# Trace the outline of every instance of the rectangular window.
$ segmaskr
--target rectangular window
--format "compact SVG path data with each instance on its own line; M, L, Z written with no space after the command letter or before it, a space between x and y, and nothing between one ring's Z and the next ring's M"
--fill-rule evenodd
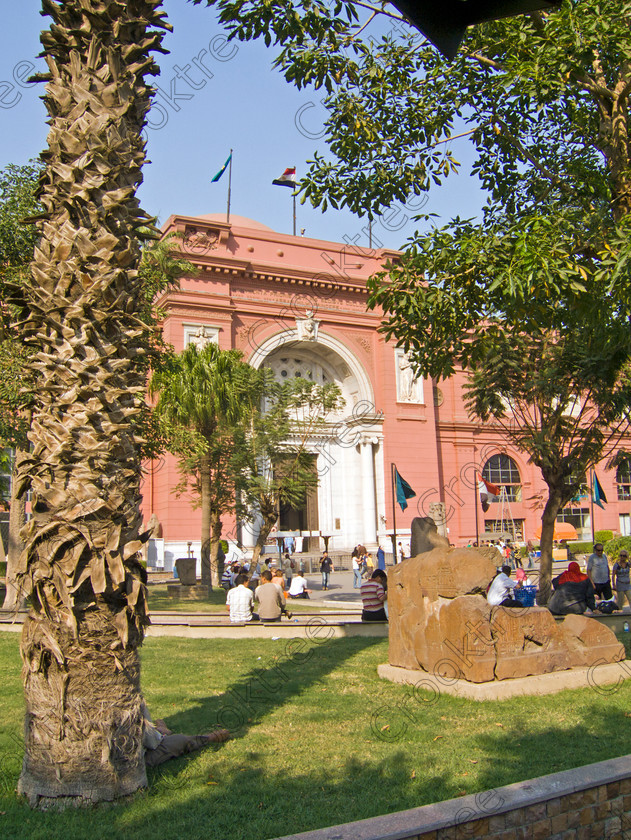
M485 534L489 535L494 534L506 536L517 541L523 541L524 527L524 519L504 520L491 520L487 519L485 522ZM493 538L488 536L484 538Z
M574 526L578 534L579 538L589 539L591 535L591 521L589 508L568 507L563 509L557 517L557 522L566 522Z
M621 536L631 536L631 514L619 514L619 527Z

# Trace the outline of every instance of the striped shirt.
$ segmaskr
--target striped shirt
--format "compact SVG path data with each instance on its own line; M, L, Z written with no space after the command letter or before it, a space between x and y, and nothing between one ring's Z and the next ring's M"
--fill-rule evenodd
M363 604L363 609L368 612L378 611L383 608L386 597L386 593L381 583L376 579L370 579L362 584L360 591Z

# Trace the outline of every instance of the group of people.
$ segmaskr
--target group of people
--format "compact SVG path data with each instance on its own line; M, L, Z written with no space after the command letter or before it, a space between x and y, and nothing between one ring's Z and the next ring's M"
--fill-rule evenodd
M512 569L510 565L505 564L501 568L491 582L487 591L487 601L491 606L520 607L524 606L523 601L519 600L519 590L531 584L523 568L517 568L515 575L515 580L511 579Z
M553 593L547 606L554 615L582 614L589 610L610 611L616 607L620 610L627 604L631 607L631 587L629 557L628 551L624 548L620 549L617 560L611 569L602 543L595 543L593 552L587 560L586 573L582 572L577 561L571 561L566 571L552 580ZM528 580L523 569L517 568L514 581L511 577L512 570L509 565L503 565L491 582L487 591L487 600L492 606L523 607L523 602L519 599L520 589L527 584ZM616 605L611 601L614 591L616 596Z
M582 572L578 563L574 561L570 562L567 571L552 580L554 590L548 606L553 613L561 615L573 613L581 614L588 610L611 611L616 608L622 610L626 602L631 608L631 587L628 549L621 548L618 554L618 558L611 568L602 543L595 543L593 552L587 560L586 573ZM611 602L615 591L616 603Z
M292 619L292 613L287 610L286 605L287 599L299 598L304 599L309 598L310 590L302 570L298 569L289 579L289 586L287 586L283 571L279 569L263 568L258 578L252 578L245 571L239 571L234 578L233 584L227 589L226 607L229 612L231 623L240 623L259 620L267 622L280 621L282 616ZM258 604L258 612L254 611L254 604ZM257 582L256 586L251 585L253 579Z
M353 589L361 589L363 579L367 580L372 579L374 570L379 570L385 572L386 565L385 560L385 552L381 546L378 547L376 554L376 565L371 553L369 553L364 545L360 544L353 549L351 556L353 576Z

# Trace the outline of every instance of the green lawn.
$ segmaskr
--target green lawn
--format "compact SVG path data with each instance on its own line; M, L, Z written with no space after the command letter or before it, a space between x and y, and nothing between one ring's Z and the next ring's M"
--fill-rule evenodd
M578 690L550 696L481 703L418 692L377 679L376 666L387 659L387 640L366 638L322 640L309 644L295 640L204 640L149 638L143 648L143 684L153 717L164 717L173 730L197 733L223 723L235 732L232 742L167 764L152 773L150 789L124 804L60 814L32 812L13 793L20 770L22 710L17 633L0 633L0 665L3 676L0 704L0 837L15 840L95 840L117 836L158 840L260 840L417 806L612 757L631 753L631 679L614 691Z

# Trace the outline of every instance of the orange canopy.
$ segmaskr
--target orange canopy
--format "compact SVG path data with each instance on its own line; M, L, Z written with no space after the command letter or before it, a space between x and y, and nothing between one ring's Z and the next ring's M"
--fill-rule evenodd
M558 540L578 540L578 535L574 526L566 522L555 522L553 539ZM535 537L540 538L541 536L541 525L539 525L534 532Z

